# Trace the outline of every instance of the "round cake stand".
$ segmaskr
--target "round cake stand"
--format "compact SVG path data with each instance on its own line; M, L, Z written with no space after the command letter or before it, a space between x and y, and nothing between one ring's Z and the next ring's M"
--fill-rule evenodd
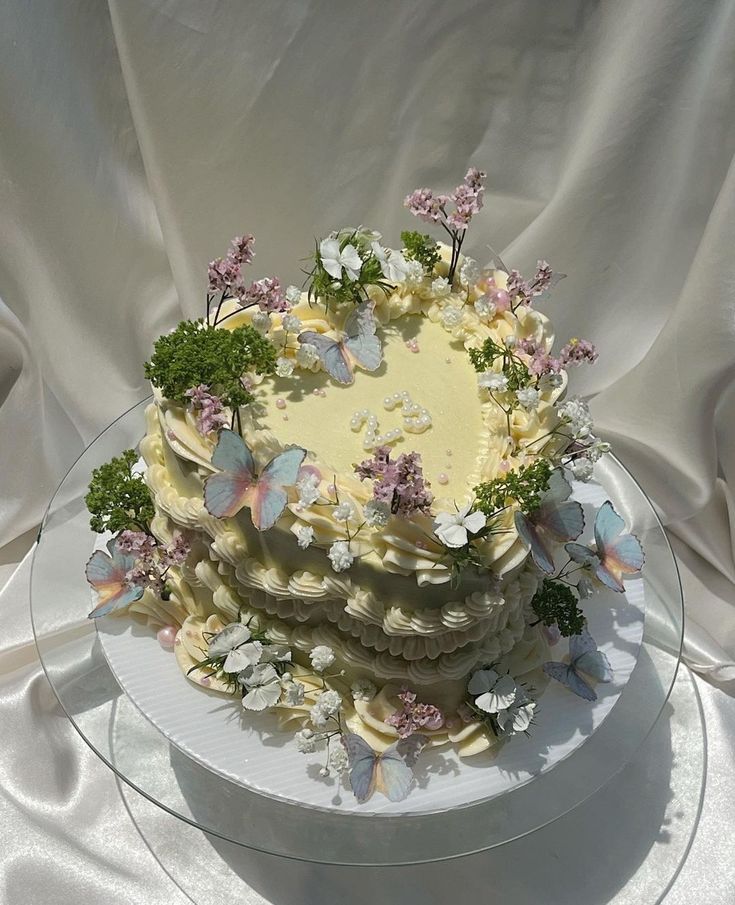
M505 794L464 806L416 815L362 815L319 811L264 795L234 783L196 763L169 742L123 694L102 652L94 623L86 618L91 603L83 569L96 540L89 528L84 496L92 469L139 442L146 399L117 420L85 451L63 480L46 513L34 558L31 582L31 613L40 659L63 709L84 739L121 779L156 805L228 847L232 845L280 859L357 867L413 865L437 862L483 852L519 840L545 827L553 834L553 824L567 814L572 821L582 805L631 764L664 711L676 677L683 627L681 588L673 555L651 504L625 468L611 455L600 462L596 478L644 545L646 616L637 664L609 715L572 755Z
M385 868L344 867L296 862L245 849L182 824L173 833L172 818L120 780L120 792L136 829L162 868L186 896L198 905L227 901L250 905L320 905L347 900L353 905L439 905L452 901L460 888L463 902L504 902L513 905L642 905L658 905L671 889L686 858L698 824L704 790L707 754L704 726L697 689L689 671L681 669L663 714L633 760L609 783L572 812L523 838L478 854L438 864Z

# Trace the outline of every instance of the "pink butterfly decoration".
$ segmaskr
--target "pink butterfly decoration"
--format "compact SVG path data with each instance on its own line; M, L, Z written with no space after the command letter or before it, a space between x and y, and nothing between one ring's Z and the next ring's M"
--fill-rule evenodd
M540 569L548 574L555 572L551 544L577 539L584 529L584 513L580 503L568 499L571 494L571 486L565 478L562 469L556 468L551 474L548 488L542 499L539 507L527 515L517 510L514 517L516 528L520 537L528 546L533 560Z
M144 590L143 586L126 580L127 574L134 568L137 558L134 553L123 553L118 549L116 538L112 538L107 545L108 553L97 549L86 564L86 578L98 595L98 604L90 613L88 618L97 618L124 608L142 597Z
M612 504L608 499L599 509L595 520L594 531L595 542L592 547L574 543L566 544L565 548L574 561L590 568L598 580L616 592L624 591L624 577L640 571L644 562L644 552L636 535L623 533L626 524L614 509Z
M249 508L252 521L258 531L263 531L272 527L284 511L288 501L288 495L285 488L296 483L299 471L307 451L299 447L291 447L273 457L257 476L253 455L244 440L234 431L225 429L220 431L217 444L212 456L212 464L222 471L206 479L204 490L204 504L209 513L218 518L228 518L234 516L244 507Z

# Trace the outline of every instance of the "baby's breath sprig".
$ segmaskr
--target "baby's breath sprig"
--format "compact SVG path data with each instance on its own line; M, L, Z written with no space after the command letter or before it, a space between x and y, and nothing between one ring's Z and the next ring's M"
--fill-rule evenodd
M530 465L521 465L518 470L475 486L476 507L489 517L508 506L509 501L517 503L522 512L528 513L538 508L542 496L548 488L553 467L550 461L540 457Z
M150 535L150 523L155 513L149 490L143 479L142 475L133 471L139 455L132 449L126 449L119 456L93 470L85 502L91 515L90 524L92 530L98 533L109 531L115 534L127 529L142 531Z

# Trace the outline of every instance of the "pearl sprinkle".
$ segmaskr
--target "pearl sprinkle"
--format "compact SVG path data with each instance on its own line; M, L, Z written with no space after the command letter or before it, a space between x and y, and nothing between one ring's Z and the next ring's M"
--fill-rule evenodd
M366 424L366 430L362 445L365 450L369 451L383 445L391 445L403 438L403 431L399 428L392 429L383 434L378 431L379 425L377 416L367 409L363 409L354 413L350 421L350 428L356 433Z

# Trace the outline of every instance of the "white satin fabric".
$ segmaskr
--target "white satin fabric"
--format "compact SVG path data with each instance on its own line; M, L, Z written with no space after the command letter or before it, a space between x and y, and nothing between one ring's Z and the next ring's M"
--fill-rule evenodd
M0 547L34 528L65 469L102 428L146 393L141 367L157 334L202 311L206 265L235 233L256 232L255 275L294 281L315 237L341 224L369 223L397 245L400 230L417 226L402 207L402 197L416 186L451 187L471 163L488 170L487 203L472 228L467 249L482 261L488 241L511 264L527 272L540 256L569 275L547 305L561 339L580 334L600 346L600 363L572 374L572 391L590 398L601 431L655 502L679 555L688 615L686 658L695 669L728 688L735 680L735 559L733 548L735 442L735 0L542 0L349 2L209 0L5 0L0 12ZM62 730L24 636L3 643L2 674L23 667L0 694L0 707L32 708L16 731L21 750ZM79 826L92 797L90 758L78 752L47 761L46 780L64 783ZM24 833L9 863L34 853L50 872L42 838ZM37 800L23 803L35 778L14 790L16 806L44 821ZM119 902L141 900L121 884ZM22 752L7 769L21 771ZM7 901L23 901L16 885Z

